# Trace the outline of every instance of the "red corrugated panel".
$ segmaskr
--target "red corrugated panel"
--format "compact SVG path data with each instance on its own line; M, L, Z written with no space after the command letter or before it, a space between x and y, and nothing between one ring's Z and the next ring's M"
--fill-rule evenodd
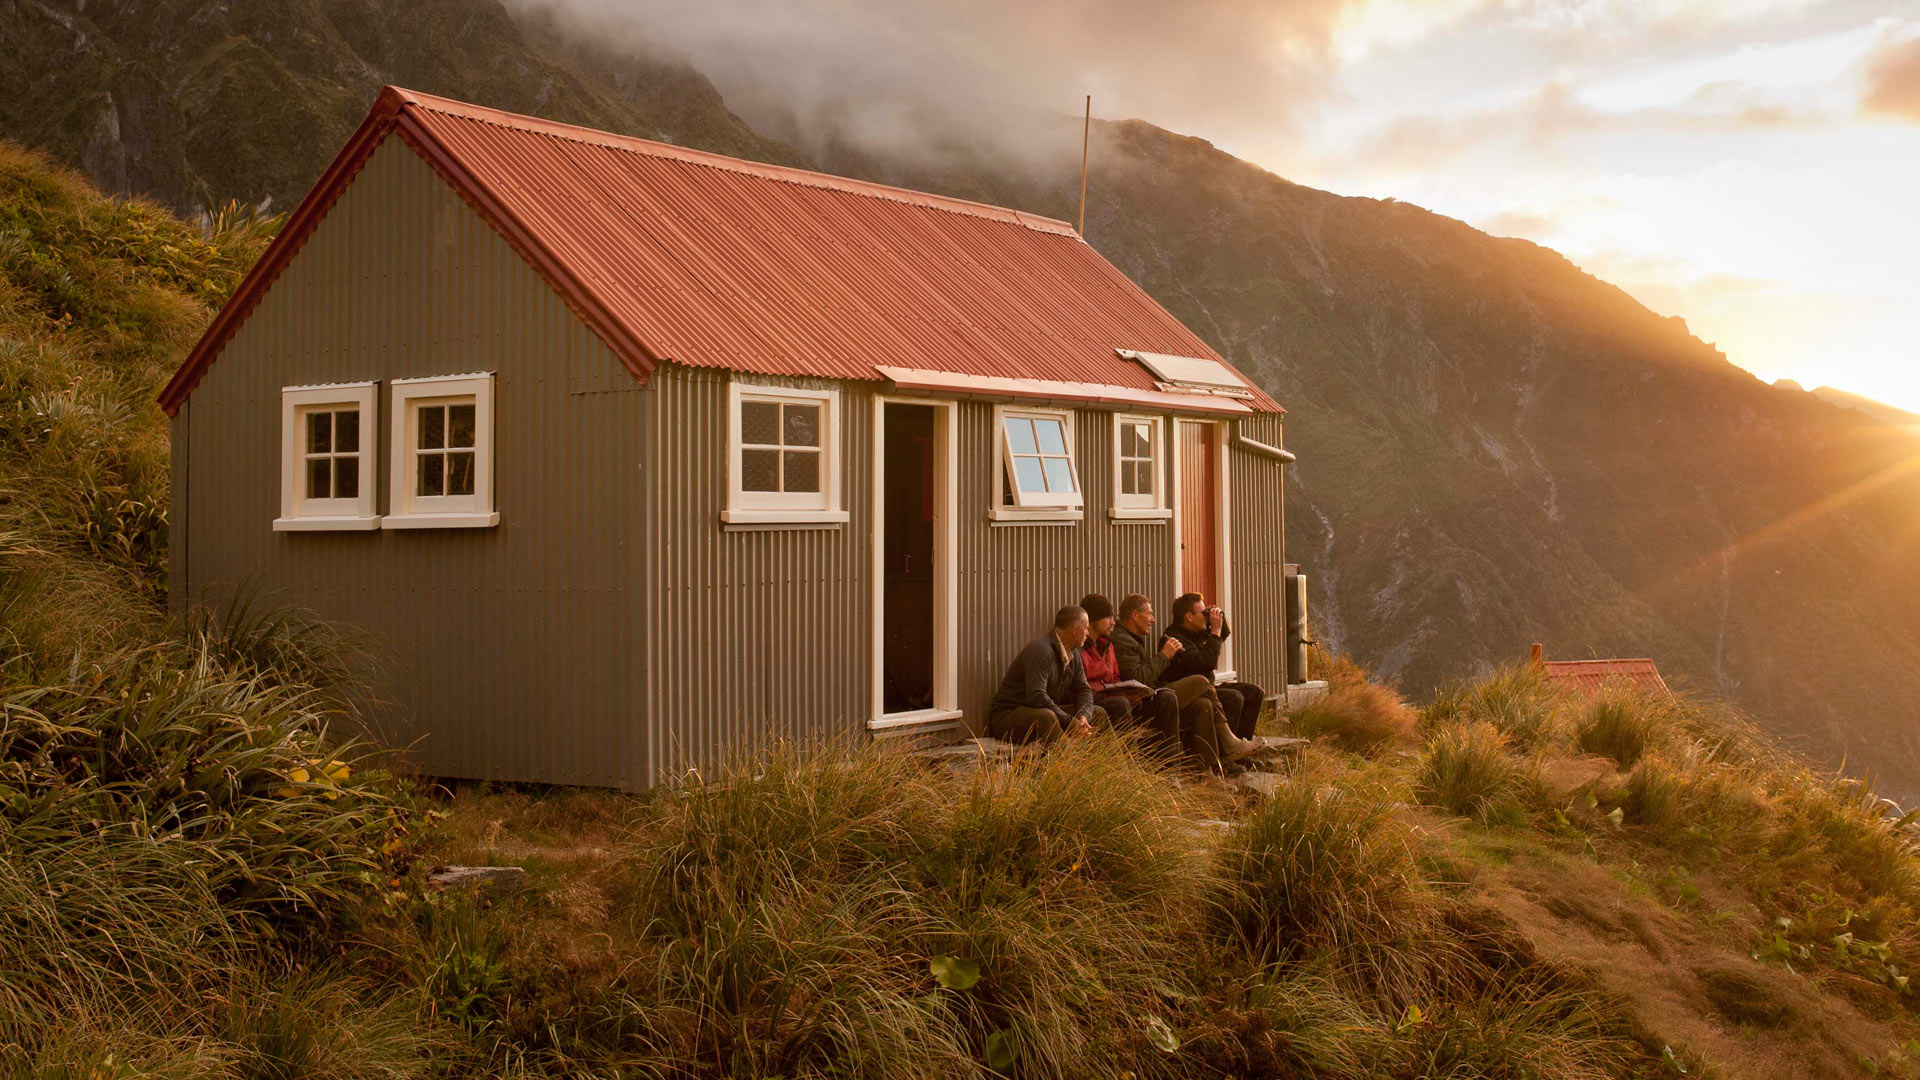
M1546 661L1544 667L1547 679L1557 685L1585 693L1597 693L1611 685L1624 685L1665 694L1671 694L1652 658L1566 661Z
M1001 208L630 139L388 87L358 134L288 226L310 231L337 193L322 188L352 181L352 162L394 127L549 279L567 302L642 377L662 360L748 372L879 381L882 367L1010 378L1096 383L1152 391L1155 377L1115 348L1222 359L1062 223ZM161 397L171 411L304 238L283 235L229 303L235 317L218 320ZM1254 386L1253 409L1277 412L1277 403Z

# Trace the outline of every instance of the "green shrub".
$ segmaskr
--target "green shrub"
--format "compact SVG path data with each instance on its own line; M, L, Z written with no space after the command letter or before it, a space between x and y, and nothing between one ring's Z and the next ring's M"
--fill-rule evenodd
M1621 768L1632 768L1649 749L1660 744L1670 734L1662 730L1662 724L1670 715L1670 710L1664 702L1647 693L1631 689L1614 687L1609 688L1591 701L1581 714L1576 731L1576 744L1581 752L1611 757Z
M382 773L366 767L358 748L333 744L302 689L223 674L204 653L157 645L72 664L59 682L10 681L0 689L0 1041L31 1042L56 1028L67 1002L112 1015L117 1005L185 1000L220 973L243 967L270 928L323 918L364 891L385 870L382 850L406 811ZM23 675L24 663L0 666L0 676Z
M1359 683L1330 692L1319 700L1305 705L1291 714L1292 729L1298 735L1310 738L1331 737L1343 748L1366 754L1376 753L1411 731L1419 717L1392 689L1369 683Z
M1523 763L1509 752L1507 740L1500 729L1485 721L1446 727L1430 736L1414 773L1413 792L1422 803L1485 822L1514 815L1527 785L1528 776Z
M402 813L384 773L370 767L363 747L333 743L310 689L224 673L206 654L168 646L124 651L93 662L75 661L60 682L13 684L0 693L0 764L6 792L0 815L15 843L101 833L133 843L175 843L202 847L213 893L225 903L284 914L317 913L342 900L384 869L380 849Z

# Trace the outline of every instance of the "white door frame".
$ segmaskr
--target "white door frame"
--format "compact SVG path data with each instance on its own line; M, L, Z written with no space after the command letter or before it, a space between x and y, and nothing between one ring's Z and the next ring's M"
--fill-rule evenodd
M955 400L875 395L873 401L871 455L872 459L871 612L872 634L870 732L899 733L899 729L929 729L956 726L961 717L957 694L958 412ZM891 714L885 712L884 684L885 472L885 417L887 404L925 406L934 409L934 560L933 704L931 708Z
M1183 516L1180 424L1205 424L1213 427L1215 435L1215 577L1218 593L1213 601L1232 614L1232 603L1229 446L1230 427L1227 421L1174 416L1168 449L1171 477L1169 488L1172 513L1171 526L1173 595L1177 597L1185 592L1182 539ZM1215 681L1234 681L1233 641L1230 637L1223 642ZM1172 618L1170 609L1165 618Z

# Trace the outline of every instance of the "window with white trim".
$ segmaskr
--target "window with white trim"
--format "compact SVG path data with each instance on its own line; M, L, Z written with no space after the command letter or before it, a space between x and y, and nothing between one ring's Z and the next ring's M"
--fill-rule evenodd
M1072 449L1072 414L1062 410L1035 410L1003 408L996 413L999 430L1003 503L1021 508L1052 509L1082 506L1083 500Z
M499 522L493 503L493 375L481 374L398 380L393 383L390 477L391 512L383 521L387 528L487 527Z
M839 391L744 384L729 384L729 498L723 521L736 524L835 523L848 520L839 500L840 442Z
M1166 504L1164 496L1164 472L1163 427L1160 417L1120 414L1114 416L1114 516L1161 517Z
M282 389L282 481L281 516L272 523L275 531L360 530L376 528L379 520L374 511L375 382Z

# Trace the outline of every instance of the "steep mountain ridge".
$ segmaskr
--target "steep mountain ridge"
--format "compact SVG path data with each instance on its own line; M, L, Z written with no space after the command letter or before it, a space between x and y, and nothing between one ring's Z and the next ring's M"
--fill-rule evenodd
M1759 382L1687 332L1551 251L1390 200L1347 198L1290 183L1195 139L1133 121L1097 124L1087 222L1089 241L1289 406L1291 556L1309 572L1319 633L1419 694L1475 664L1515 657L1536 639L1557 656L1652 654L1679 680L1734 699L1820 757L1874 770L1895 793L1920 793L1920 745L1910 723L1920 684L1920 474L1920 441L1857 412ZM609 57L512 17L490 0L437 0L392 12L362 0L280 0L241 8L176 0L156 5L12 1L0 28L0 54L30 59L0 71L0 134L48 147L110 186L148 192L188 211L234 197L286 206L299 197L384 80L526 112L768 160L799 162L789 145L753 132L698 73L666 61ZM1009 162L984 150L951 152L935 167L835 149L818 156L822 167L1073 219L1078 189L1077 121L1056 160Z

